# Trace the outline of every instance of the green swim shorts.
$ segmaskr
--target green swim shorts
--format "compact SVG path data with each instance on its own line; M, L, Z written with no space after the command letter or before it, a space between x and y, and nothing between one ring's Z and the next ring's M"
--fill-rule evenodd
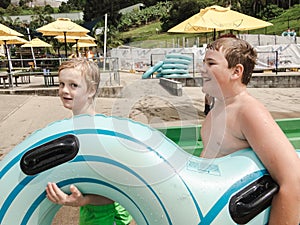
M99 206L92 205L88 205L80 207L80 225L127 225L131 222L132 218L128 211L118 203L114 203L114 204L103 205Z
M118 203L116 202L114 203L116 212L115 217L115 224L118 225L127 225L131 222L132 218L132 217L126 209Z
M97 206L93 205L87 205L80 207L80 220L79 224L82 225L114 225L115 211L115 205L113 204L110 204L106 205Z

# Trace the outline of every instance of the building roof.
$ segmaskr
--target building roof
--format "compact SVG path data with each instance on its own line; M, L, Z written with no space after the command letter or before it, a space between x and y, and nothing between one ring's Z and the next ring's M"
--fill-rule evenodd
M54 18L56 20L58 18L68 18L72 20L73 21L83 20L83 12L76 12L72 13L60 13L50 14L50 16ZM26 23L30 23L33 15L20 15L18 16L7 16L10 17L14 22L18 17L22 22ZM6 19L7 19L7 17L3 17Z

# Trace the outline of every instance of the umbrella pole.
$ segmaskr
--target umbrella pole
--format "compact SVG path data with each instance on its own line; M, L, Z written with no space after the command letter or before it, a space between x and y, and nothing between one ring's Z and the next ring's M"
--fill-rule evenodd
M13 87L12 76L11 59L10 61L9 53L7 45L7 41L5 39L4 42L6 56L8 60L8 73L9 83L9 87Z
M34 64L34 68L37 69L36 61L35 56L32 45L30 48L31 48L31 51L33 59ZM28 27L26 27L28 35L28 38L30 42L31 40L30 31Z
M76 54L78 58L79 56L78 43L78 39L74 40L76 41Z
M66 36L66 32L64 32L64 36L65 50L65 58L69 57L67 55L67 43Z
M103 69L104 71L106 70L105 66L106 68L106 53L107 37L107 12L105 15L105 21L104 36L104 43L103 56L104 60L103 61Z
M213 34L213 41L217 40L216 39L216 29L214 27Z

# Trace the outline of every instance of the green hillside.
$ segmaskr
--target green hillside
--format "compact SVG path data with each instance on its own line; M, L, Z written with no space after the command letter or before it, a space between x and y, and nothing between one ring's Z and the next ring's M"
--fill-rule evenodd
M143 47L151 47L151 43L156 44L161 43L161 45L170 45L178 43L182 43L182 38L184 37L189 40L189 44L192 45L196 38L199 39L200 43L205 43L209 40L213 38L213 33L187 34L178 34L163 32L157 32L157 29L161 30L160 26L161 26L160 22L153 22L153 23L133 29L127 32L121 33L122 39L130 39L131 45L136 45L140 42L143 42ZM298 36L300 32L300 5L295 5L294 7L286 11L281 15L275 19L268 21L274 24L272 26L265 28L254 30L241 32L239 33L262 34L274 34L279 35L289 27L296 30ZM222 33L227 33L230 31L222 31ZM233 33L237 34L237 31L233 31Z

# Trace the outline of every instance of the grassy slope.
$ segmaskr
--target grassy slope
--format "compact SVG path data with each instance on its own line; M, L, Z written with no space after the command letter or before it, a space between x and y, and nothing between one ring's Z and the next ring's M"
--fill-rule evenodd
M212 33L203 34L205 33L197 34L170 34L166 32L156 33L156 28L160 29L160 22L155 22L147 25L136 28L131 30L127 32L121 33L123 38L131 38L131 42L137 41L154 40L163 41L176 38L189 37L198 37L202 38L211 37ZM270 21L274 25L269 27L261 29L253 30L245 33L262 34L274 34L281 35L282 32L286 30L288 26L292 29L294 28L299 36L300 30L300 26L299 24L300 18L299 14L300 10L300 5L295 5L294 7L288 10L284 13L275 19Z

